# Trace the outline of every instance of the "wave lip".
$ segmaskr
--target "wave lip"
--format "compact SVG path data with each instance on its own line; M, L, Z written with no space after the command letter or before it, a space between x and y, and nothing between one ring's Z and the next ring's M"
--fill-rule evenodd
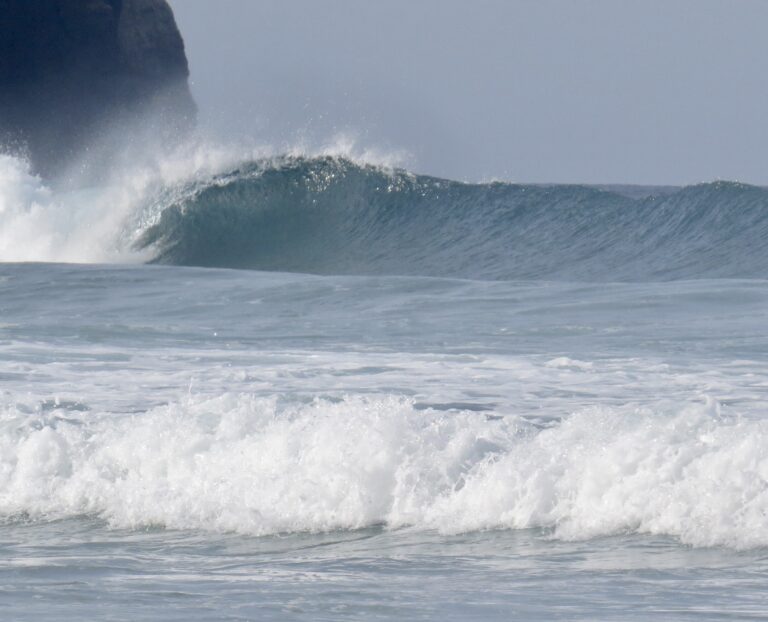
M156 263L331 274L390 274L486 279L539 279L597 281L657 281L703 278L763 278L768 270L768 190L729 182L705 184L635 198L595 187L460 183L370 166L335 157L306 158L288 157L251 163L188 188L182 199L164 207L138 240L137 247L154 249Z

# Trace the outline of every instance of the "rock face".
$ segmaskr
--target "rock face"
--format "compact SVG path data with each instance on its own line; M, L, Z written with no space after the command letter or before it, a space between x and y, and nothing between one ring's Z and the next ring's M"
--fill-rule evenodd
M55 175L109 128L131 121L151 111L162 130L170 135L188 128L194 123L195 107L188 88L188 66L183 42L167 0L0 0L0 142L5 150L22 150L29 154L36 169L44 175Z

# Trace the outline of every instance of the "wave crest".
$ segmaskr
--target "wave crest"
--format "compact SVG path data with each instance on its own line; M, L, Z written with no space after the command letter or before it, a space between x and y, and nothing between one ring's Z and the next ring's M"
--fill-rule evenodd
M256 162L187 188L184 197L156 214L155 222L144 231L136 246L154 249L156 263L332 274L387 274L492 279L619 280L663 280L728 277L762 278L768 268L768 192L758 187L722 182L694 186L658 196L635 198L593 187L460 183L359 164L340 157L305 158L298 157Z

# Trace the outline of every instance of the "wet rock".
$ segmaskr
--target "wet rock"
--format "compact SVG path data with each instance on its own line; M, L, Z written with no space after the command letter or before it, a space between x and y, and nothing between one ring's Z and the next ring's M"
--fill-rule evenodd
M0 139L4 150L22 151L29 155L37 171L47 176L54 175L90 148L109 130L121 124L132 123L151 112L157 129L169 137L182 133L194 124L195 108L188 86L189 71L183 41L167 0L0 0Z

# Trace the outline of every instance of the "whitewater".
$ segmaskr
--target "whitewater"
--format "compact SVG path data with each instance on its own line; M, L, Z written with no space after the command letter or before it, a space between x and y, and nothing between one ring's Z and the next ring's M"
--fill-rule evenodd
M372 155L341 151L241 154L205 145L151 163L118 166L105 184L44 183L20 157L0 156L0 610L8 620L73 620L606 619L766 619L768 523L768 189L722 181L677 188L461 183L412 173Z

